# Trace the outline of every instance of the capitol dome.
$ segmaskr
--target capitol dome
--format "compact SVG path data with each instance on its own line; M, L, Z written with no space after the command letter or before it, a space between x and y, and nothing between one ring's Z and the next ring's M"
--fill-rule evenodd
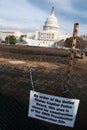
M43 30L49 30L58 31L59 26L58 23L56 16L54 14L54 8L53 6L51 12L50 17L49 15L46 21L45 20L45 25L43 26Z

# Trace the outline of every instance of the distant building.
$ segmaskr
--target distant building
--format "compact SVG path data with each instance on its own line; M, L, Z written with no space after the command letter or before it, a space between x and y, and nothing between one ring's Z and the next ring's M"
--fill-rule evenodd
M43 27L43 30L29 33L27 33L27 37L23 39L27 42L28 45L35 46L39 46L50 47L54 46L54 43L58 41L63 39L64 40L69 37L71 36L68 34L64 34L60 32L58 21L54 13L54 7L52 7L51 13L46 20Z
M87 35L82 35L80 36L83 40L87 40Z
M59 41L64 40L67 38L71 37L70 36L69 34L64 34L60 32L59 25L58 21L54 13L54 8L53 6L50 14L46 20L43 26L43 30L39 31L32 32L28 32L25 34L21 33L23 32L15 31L9 31L11 30L7 31L3 30L4 31L0 31L0 39L5 40L5 37L11 35L17 36L15 37L18 38L22 35L26 35L27 36L23 38L24 42L19 44L23 45L22 44L26 45L35 46L51 47L58 47L58 43ZM56 42L57 44L55 44ZM61 46L60 44L59 46Z
M23 33L19 31L11 30L0 30L0 39L3 41L5 41L5 38L8 36L13 35L17 38L19 38Z

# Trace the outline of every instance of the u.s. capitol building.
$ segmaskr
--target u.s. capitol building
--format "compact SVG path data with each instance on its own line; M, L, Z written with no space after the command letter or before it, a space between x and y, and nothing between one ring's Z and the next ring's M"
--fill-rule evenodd
M26 37L24 39L28 45L34 46L38 46L51 47L55 44L54 43L59 41L60 40L64 39L64 40L69 37L71 36L68 34L64 34L60 32L58 21L54 13L54 8L53 6L50 14L46 20L44 24L43 29L42 31L38 31L30 33L27 33Z
M68 34L64 34L60 32L60 29L58 21L54 13L54 7L52 7L50 15L48 17L45 22L43 26L43 29L40 31L30 32L24 33L20 32L20 33L16 31L17 32L13 31L14 32L10 31L2 31L1 34L3 37L4 38L7 36L11 35L11 32L13 36L14 34L17 38L24 34L26 37L23 37L24 43L25 44L21 43L18 43L22 45L36 46L51 47L53 47L55 43L63 39L64 40L69 37L71 36Z

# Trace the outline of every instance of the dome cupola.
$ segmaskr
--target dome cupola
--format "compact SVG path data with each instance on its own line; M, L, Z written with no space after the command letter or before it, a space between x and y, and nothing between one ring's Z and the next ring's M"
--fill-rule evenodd
M46 21L45 20L45 25L43 26L43 30L49 30L58 31L59 26L58 23L57 19L54 14L54 8L53 6L51 12L50 17L49 15Z

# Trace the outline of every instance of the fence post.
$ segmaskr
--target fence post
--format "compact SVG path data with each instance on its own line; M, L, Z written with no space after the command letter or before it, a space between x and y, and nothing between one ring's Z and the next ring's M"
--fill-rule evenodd
M74 54L76 46L76 42L78 34L78 30L79 24L77 23L74 24L73 35L72 44L70 52L69 61L67 72L67 82L65 86L64 87L63 95L64 94L67 92L68 92L67 84L68 85L69 85L70 77L71 72L74 58Z

